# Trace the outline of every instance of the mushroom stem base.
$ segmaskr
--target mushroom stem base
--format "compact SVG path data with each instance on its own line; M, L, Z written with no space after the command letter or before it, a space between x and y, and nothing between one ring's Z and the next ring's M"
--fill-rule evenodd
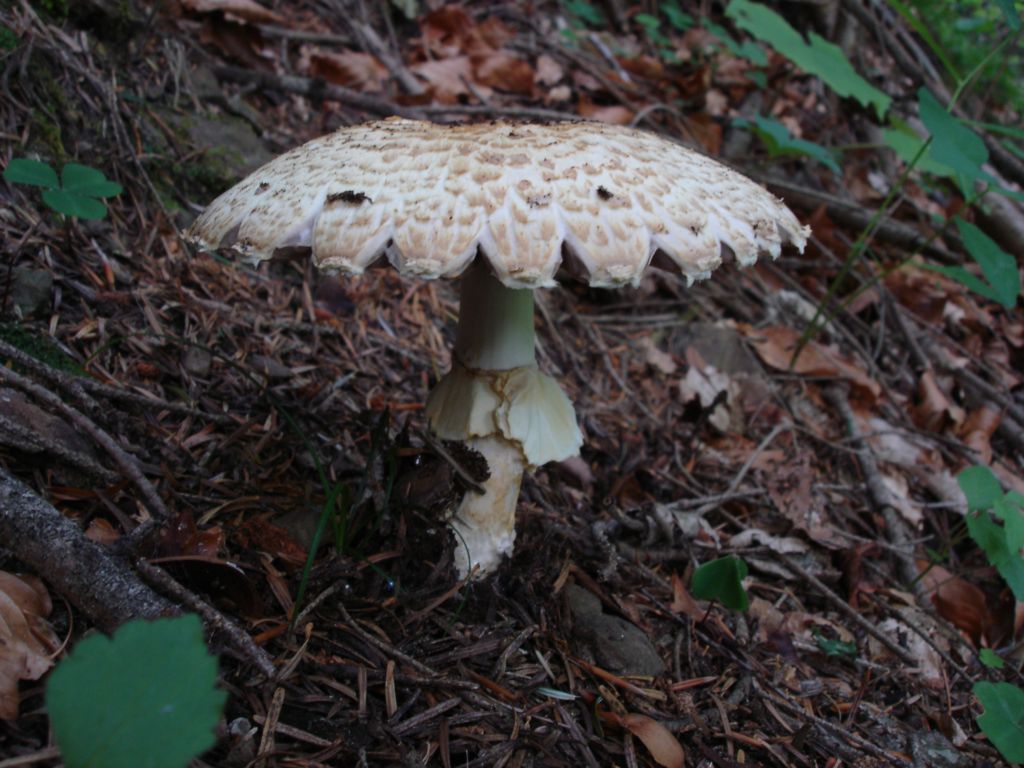
M460 577L464 578L472 573L485 574L495 569L505 555L511 554L515 539L515 512L524 466L521 450L517 445L499 435L467 439L466 445L484 456L490 471L490 476L482 485L485 491L481 494L470 489L466 492L450 523L456 538L454 561Z

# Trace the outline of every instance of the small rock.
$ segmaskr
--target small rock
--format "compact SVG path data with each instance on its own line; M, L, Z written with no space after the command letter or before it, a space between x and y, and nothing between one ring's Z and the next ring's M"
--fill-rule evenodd
M212 357L210 353L203 349L191 346L186 348L181 357L181 363L183 368L191 375L198 378L203 379L209 375L212 365Z
M293 374L292 370L275 359L262 355L251 355L249 358L250 365L256 370L265 375L270 379L283 380L291 377Z
M565 589L573 622L573 637L585 653L593 658L597 664L607 670L620 675L657 676L665 671L665 665L645 633L629 622L619 617L603 613L600 600L587 590L571 584Z
M915 768L967 768L972 765L972 760L962 753L943 735L937 731L914 732L909 739L911 753L913 757Z
M28 317L42 315L46 313L50 307L53 282L52 276L49 271L24 267L14 267L10 276L11 280L7 310L14 309L23 317ZM0 290L6 282L7 275L0 271Z

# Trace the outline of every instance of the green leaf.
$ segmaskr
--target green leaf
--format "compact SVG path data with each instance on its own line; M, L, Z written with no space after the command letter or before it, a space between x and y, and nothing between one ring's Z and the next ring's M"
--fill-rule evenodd
M694 26L695 22L694 18L689 14L681 10L678 5L671 3L666 3L661 6L661 10L666 16L673 27L679 31L684 31Z
M839 656L850 656L852 657L857 655L857 647L855 642L847 642L836 639L830 639L825 636L817 626L812 627L812 634L819 648L828 656L834 657Z
M742 584L743 579L748 575L748 567L743 560L735 556L727 556L706 563L697 568L692 576L691 591L697 599L716 600L732 610L744 611L749 607L749 598Z
M14 31L5 25L0 25L0 50L5 51L12 51L16 49L19 41L17 36Z
M974 541L981 547L990 563L996 568L1007 584L1018 601L1024 601L1024 560L1018 550L1011 550L1005 529L993 521L987 512L969 514L966 520L968 531Z
M59 186L57 174L49 164L32 159L22 158L17 158L10 161L4 171L3 178L9 182L51 188L55 188Z
M745 41L741 45L722 26L710 21L705 21L704 26L735 56L749 61L756 66L766 66L768 62L767 55L761 47L752 41Z
M977 721L983 732L1009 763L1024 763L1024 691L1010 683L991 683L983 681L975 684L972 691L982 704L985 710Z
M805 71L818 77L840 95L852 97L865 106L873 106L880 119L885 116L892 99L858 75L840 48L812 32L807 40L777 13L763 5L747 0L731 0L726 9L726 15L733 19L737 26L757 38L766 42Z
M1004 668L1005 664L1004 660L995 652L989 648L982 648L979 653L979 658L982 664L988 668L993 669L1000 669Z
M797 155L810 157L828 167L837 174L841 174L841 169L829 150L822 146L809 141L793 137L786 126L777 120L758 115L751 121L743 119L738 119L733 122L742 127L750 127L755 131L765 144L771 156L788 155Z
M1024 548L1024 513L1021 509L1021 505L1010 493L996 501L992 511L1003 523L1007 548L1019 556Z
M219 719L227 694L215 688L218 661L206 651L200 621L194 614L151 622L133 621L121 627L111 639L99 634L82 640L50 676L45 702L57 742L67 768L184 768L189 760L215 744L214 728Z
M122 190L121 184L108 180L102 172L94 168L76 163L68 163L63 168L61 174L61 186L65 191L87 196L103 198L120 194Z
M1002 302L1001 295L997 290L961 266L950 266L923 264L925 268L941 273L962 284L976 293L995 302Z
M912 127L903 121L894 118L891 125L882 129L882 135L885 142L908 165L914 160L924 143L924 139L917 134ZM955 178L955 171L950 167L938 162L927 153L918 158L915 168L921 171L944 177Z
M635 21L647 30L656 30L660 28L662 22L658 18L650 14L644 13L637 13L633 18Z
M566 10L571 14L588 23L596 27L602 27L605 23L605 17L601 10L586 0L569 0L565 5Z
M43 192L43 201L52 209L65 215L85 219L96 220L104 218L108 212L105 204L94 198L59 189L48 189Z
M1022 27L1022 20L1013 0L995 0L1002 13L1005 20L1011 31L1016 32L1020 31Z
M969 196L974 193L974 184L979 181L994 182L993 178L981 166L988 161L988 151L980 137L968 128L966 124L950 114L927 88L921 87L918 92L918 102L919 116L931 135L932 142L929 148L929 156L937 162L951 168L964 195Z
M1013 308L1021 291L1020 276L1015 258L1003 250L979 228L959 217L955 217L955 222L965 247L980 267L984 276L992 288L999 302L1008 308Z
M391 5L397 9L408 21L414 21L419 14L419 5L418 0L391 0Z
M963 469L957 476L957 481L967 500L969 512L984 511L992 509L996 502L1003 497L1002 487L994 473L987 466L977 465Z
M894 8L900 15L918 34L926 43L943 65L954 81L959 81L961 77L944 47L936 41L927 25L921 22L908 6L899 0L888 0L890 6Z

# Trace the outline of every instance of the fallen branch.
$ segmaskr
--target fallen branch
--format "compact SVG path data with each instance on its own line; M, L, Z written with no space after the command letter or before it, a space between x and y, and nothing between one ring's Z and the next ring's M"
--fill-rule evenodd
M848 434L854 445L855 452L864 475L866 488L873 503L882 515L885 522L886 532L896 557L900 578L908 588L912 588L922 605L929 605L914 557L909 535L882 477L874 453L864 440L845 391L840 386L832 386L825 390L826 397L834 406L842 418Z
M41 576L63 595L91 621L107 632L132 619L153 619L180 613L179 609L140 581L128 564L112 556L103 546L86 538L75 522L67 518L25 484L0 468L0 540L12 555Z

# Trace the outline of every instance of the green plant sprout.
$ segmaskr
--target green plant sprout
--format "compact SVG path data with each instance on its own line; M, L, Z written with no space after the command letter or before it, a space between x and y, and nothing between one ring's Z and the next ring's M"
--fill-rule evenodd
M765 145L770 157L799 155L808 157L827 167L838 175L842 174L841 168L830 150L818 144L802 139L795 138L784 124L775 119L757 115L751 121L740 117L732 122L738 127L747 128L755 132Z
M691 592L695 598L706 600L716 600L731 610L744 611L749 607L749 598L742 583L748 574L748 567L744 560L736 556L731 555L704 563L694 571L691 584Z
M216 688L217 659L206 650L200 620L193 614L155 621L132 621L120 627L111 639L98 633L81 641L51 674L47 685L46 706L64 764L70 768L184 768L192 758L212 747L215 741L214 731L228 694Z
M731 0L725 12L740 29L765 42L788 57L803 70L818 77L840 95L852 97L865 106L872 106L880 119L884 117L891 102L890 97L871 85L857 74L841 49L813 32L806 39L777 13L763 5L747 0Z
M1018 601L1024 600L1024 495L1013 491L1004 493L998 479L988 467L974 466L964 469L956 478L967 500L968 514L966 521L969 533L1005 581ZM972 691L986 710L978 719L978 725L1007 761L1013 763L1024 763L1024 690L1009 683L980 681L974 685ZM1002 668L1004 661L990 649L983 649L980 655L981 662L992 670Z
M1018 601L1024 601L1024 557L1020 554L1024 548L1024 496L1014 491L1003 493L999 481L989 468L982 466L973 466L964 470L957 476L957 480L967 500L969 514L966 520L969 534L985 553L990 563L998 570Z
M94 168L76 163L69 163L63 166L59 179L56 172L48 163L26 158L17 158L10 161L3 174L5 180L12 183L41 187L43 202L53 210L68 217L95 220L103 219L107 214L107 206L101 199L119 195L122 191L121 185L106 178L102 172Z

